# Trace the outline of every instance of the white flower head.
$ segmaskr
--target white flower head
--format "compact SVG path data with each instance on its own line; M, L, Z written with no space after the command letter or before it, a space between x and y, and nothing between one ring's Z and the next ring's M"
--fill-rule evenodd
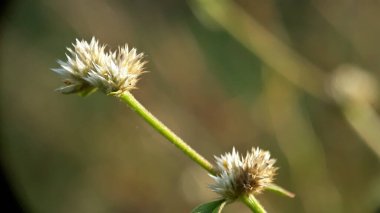
M135 88L139 75L143 73L145 62L141 61L143 57L142 53L138 54L135 48L130 50L126 44L124 48L119 48L118 51L112 52L105 52L105 45L99 45L99 42L93 37L90 43L83 40L81 41L77 40L72 49L67 47L69 54L66 54L67 58L67 62L59 60L60 68L52 69L55 72L62 76L65 86L58 88L58 91L66 94L77 93L86 94L97 89L99 89L107 94L120 94L124 92Z
M227 153L219 157L215 157L216 161L216 169L219 174L210 176L216 181L210 187L213 191L219 194L224 198L229 200L233 200L244 194L259 194L269 185L273 182L278 167L274 167L275 159L271 159L269 151L264 151L258 148L252 148L251 152L247 152L245 157L239 155L239 154L233 147L232 153Z
M146 62L142 61L143 57L143 53L137 54L137 50L133 48L129 51L129 47L126 45L113 52L109 52L107 55L107 59L104 64L95 66L95 69L91 70L89 74L85 79L93 85L97 87L103 91L107 94L113 94L117 95L121 94L126 91L136 88L136 84L140 75L144 72L144 66Z
M67 61L58 60L60 67L52 70L62 76L65 85L56 90L62 93L67 94L90 91L96 88L84 79L89 74L90 70L94 69L96 64L104 64L106 58L106 54L104 54L104 50L105 46L100 46L98 42L95 38L92 38L91 42L89 43L83 40L79 40L77 39L75 44L72 44L73 48L66 48L70 52L66 55Z

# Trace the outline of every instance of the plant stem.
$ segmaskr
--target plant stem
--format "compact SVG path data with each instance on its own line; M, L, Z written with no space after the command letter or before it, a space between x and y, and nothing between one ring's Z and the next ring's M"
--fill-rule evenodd
M254 213L266 213L266 211L261 205L257 199L252 195L248 195L246 194L241 197L242 202L248 206L252 211Z
M131 93L127 91L120 96L121 100L126 103L136 112L148 123L156 130L184 153L199 165L209 172L211 174L215 175L216 173L214 170L213 165L202 156L193 149L185 142L172 131L153 115L137 100L134 97Z

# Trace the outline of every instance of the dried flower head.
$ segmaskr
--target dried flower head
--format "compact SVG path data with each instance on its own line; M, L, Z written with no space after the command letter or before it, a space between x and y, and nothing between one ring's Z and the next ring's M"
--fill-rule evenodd
M129 90L134 89L139 77L144 71L144 66L146 62L142 61L143 53L137 54L137 50L133 47L130 51L129 48L126 44L125 47L121 48L114 52L110 52L107 56L107 59L104 64L100 65L95 65L95 69L91 70L86 80L103 91L108 94L115 94L117 95Z
M68 48L69 54L66 53L67 61L57 60L61 67L52 70L62 76L65 85L56 90L62 93L67 94L82 92L91 91L95 89L95 87L85 80L89 73L94 68L96 64L104 64L107 57L104 51L105 46L100 46L95 38L92 38L90 44L83 40L81 41L77 39L75 44L72 44L74 49Z
M124 92L135 88L139 75L143 73L143 67L145 62L141 61L143 57L142 53L138 54L134 48L129 51L128 45L113 52L105 52L105 45L99 45L99 42L93 37L90 43L83 40L82 41L76 40L76 44L73 44L73 49L67 48L69 52L66 62L59 60L58 61L61 67L52 70L62 76L65 86L58 88L57 90L65 94L78 93L86 94L97 89L99 89L107 94L120 94Z
M215 192L219 194L224 198L229 200L233 200L244 194L257 194L262 192L267 186L273 182L276 172L278 168L273 166L276 160L270 158L270 154L268 151L264 151L258 148L252 148L251 152L247 152L245 157L239 155L239 154L233 147L232 153L227 153L219 157L215 157L217 166L216 167L218 174L210 176L215 180L215 183L209 187Z

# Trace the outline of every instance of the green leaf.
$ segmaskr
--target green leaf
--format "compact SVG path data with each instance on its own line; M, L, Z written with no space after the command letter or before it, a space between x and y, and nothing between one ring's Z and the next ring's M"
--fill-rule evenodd
M296 197L295 196L295 194L275 184L272 184L266 187L266 189L270 191L274 192L278 194L292 198Z
M217 200L202 204L198 206L190 212L193 213L221 213L222 210L226 203L226 200L224 199L219 199L221 200Z

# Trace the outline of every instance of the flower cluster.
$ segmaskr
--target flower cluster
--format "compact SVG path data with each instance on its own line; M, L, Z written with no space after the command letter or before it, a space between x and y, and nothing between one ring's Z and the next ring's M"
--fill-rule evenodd
M139 77L144 71L145 62L142 61L143 53L138 54L135 48L130 49L126 44L124 47L119 47L117 51L111 52L113 51L105 52L105 45L99 45L99 42L93 37L90 43L78 40L73 45L73 49L67 48L70 54L66 54L67 61L58 60L60 67L52 70L62 76L65 85L57 89L57 91L66 94L76 93L87 94L97 89L99 89L107 94L119 95L126 91L134 89Z
M229 200L233 200L244 194L256 194L260 193L273 182L276 172L278 168L273 166L276 160L270 158L270 154L268 151L264 151L258 148L252 148L252 151L247 153L245 157L239 155L239 154L233 147L232 153L227 153L219 157L216 157L216 163L217 175L210 175L215 181L215 183L209 187L215 192L219 194L224 198Z

